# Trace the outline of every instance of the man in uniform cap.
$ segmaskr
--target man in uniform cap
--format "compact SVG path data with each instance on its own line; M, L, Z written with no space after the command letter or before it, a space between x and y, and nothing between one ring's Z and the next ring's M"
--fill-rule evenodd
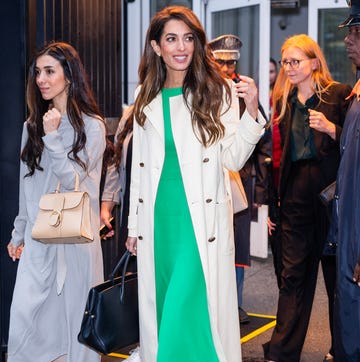
M357 78L359 78L360 76L359 72L360 68L360 49L359 38L358 33L359 35L360 15L360 0L348 0L349 5L351 10L349 15L347 19L339 25L339 29L340 28L348 27L349 31L349 35L345 39L344 41L346 45L346 49L348 53L348 56L357 68Z
M242 308L242 300L244 277L244 267L250 266L250 229L253 203L258 205L267 203L268 189L268 184L267 169L264 160L271 155L271 142L270 133L267 132L259 142L254 151L244 166L240 171L240 175L249 205L247 209L234 214L235 263L238 295L239 320L242 325L250 321L248 314ZM218 64L224 76L230 78L236 83L241 82L241 76L236 73L236 66L240 56L240 50L242 43L240 39L233 35L229 34L220 36L210 41L209 45L215 60ZM245 110L245 103L243 99L239 97L240 117ZM259 104L259 110L266 119L265 113ZM255 187L253 186L252 177L255 170ZM230 177L235 176L230 172Z
M224 74L232 79L236 82L240 82L239 76L236 72L236 65L240 57L240 49L242 45L241 40L237 37L233 35L222 35L210 41L209 45L212 51L214 57L216 61L220 66L221 70Z
M357 0L350 0L348 1L347 1L350 7L350 13L347 19L339 25L339 28L348 27L355 25L359 25L360 23L360 2Z
M334 317L335 349L335 360L340 362L360 362L360 223L360 87L360 78L348 98L352 98L352 102L346 116L344 124L340 143L341 161L338 171L337 186L331 229L329 235L329 240L337 244L337 290L335 296ZM344 40L348 56L357 68L359 75L360 63L360 0L349 1L350 13L347 19L338 26L341 28L348 27L348 33Z

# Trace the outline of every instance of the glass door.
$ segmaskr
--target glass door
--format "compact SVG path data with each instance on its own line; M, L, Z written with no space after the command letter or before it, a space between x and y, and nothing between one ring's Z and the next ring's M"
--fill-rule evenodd
M252 77L258 85L260 102L266 111L269 105L269 68L270 46L270 1L252 0L214 0L208 2L206 6L205 17L204 21L207 34L209 40L221 35L228 34L232 34L238 36L241 40L243 44L240 50L241 55L237 67L237 72ZM268 211L267 206L263 206L252 210L252 214L250 251L251 255L263 258L268 257L268 243L266 222Z
M317 40L323 51L333 78L338 81L352 85L355 80L355 69L348 57L345 48L344 39L348 30L347 28L338 29L338 25L348 17L349 11L346 0L318 0L316 1L309 1L309 26L308 33L313 39Z

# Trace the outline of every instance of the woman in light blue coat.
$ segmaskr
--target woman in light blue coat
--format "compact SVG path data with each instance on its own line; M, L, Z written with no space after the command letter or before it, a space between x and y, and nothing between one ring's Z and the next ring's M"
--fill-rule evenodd
M89 288L103 280L102 254L99 237L99 188L103 153L105 148L105 128L96 103L87 81L83 67L75 49L67 43L54 42L47 46L37 54L29 69L27 92L29 116L24 125L21 150L19 208L8 249L9 256L14 259L20 257L11 307L8 349L8 362L49 362L53 361L82 362L100 362L100 355L77 342L77 335L79 331ZM88 192L91 206L91 220L94 238L93 242L82 244L44 244L31 238L31 233L38 211L39 200L43 194L54 191L58 182L61 181L61 191L74 190L76 172L80 178L80 190Z

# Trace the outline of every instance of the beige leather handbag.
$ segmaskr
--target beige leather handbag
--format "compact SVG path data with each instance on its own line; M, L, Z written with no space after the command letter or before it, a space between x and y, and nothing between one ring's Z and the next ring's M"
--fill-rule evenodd
M248 203L244 188L241 180L239 172L233 171L227 171L229 172L230 184L231 188L232 198L233 213L235 214L248 208Z
M38 215L32 230L32 238L41 242L48 244L85 243L93 241L93 236L90 217L90 199L87 192L79 191L79 176L76 172L75 183L75 191L60 193L60 180L58 183L55 192L43 195L40 200Z

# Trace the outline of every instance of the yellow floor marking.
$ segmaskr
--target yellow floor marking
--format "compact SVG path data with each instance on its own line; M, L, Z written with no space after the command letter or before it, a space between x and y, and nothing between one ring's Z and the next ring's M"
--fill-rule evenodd
M244 343L252 339L268 330L276 325L276 320L274 320L270 322L248 334L240 339L241 343ZM261 315L263 314L248 313L248 315L258 317L270 319L275 319L276 317L277 316Z
M118 353L112 353L108 354L108 356L113 357L121 358L125 359L129 357L129 355L122 354Z
M275 316L267 315L252 313L248 313L248 315L257 317L270 319L274 319L277 317Z

